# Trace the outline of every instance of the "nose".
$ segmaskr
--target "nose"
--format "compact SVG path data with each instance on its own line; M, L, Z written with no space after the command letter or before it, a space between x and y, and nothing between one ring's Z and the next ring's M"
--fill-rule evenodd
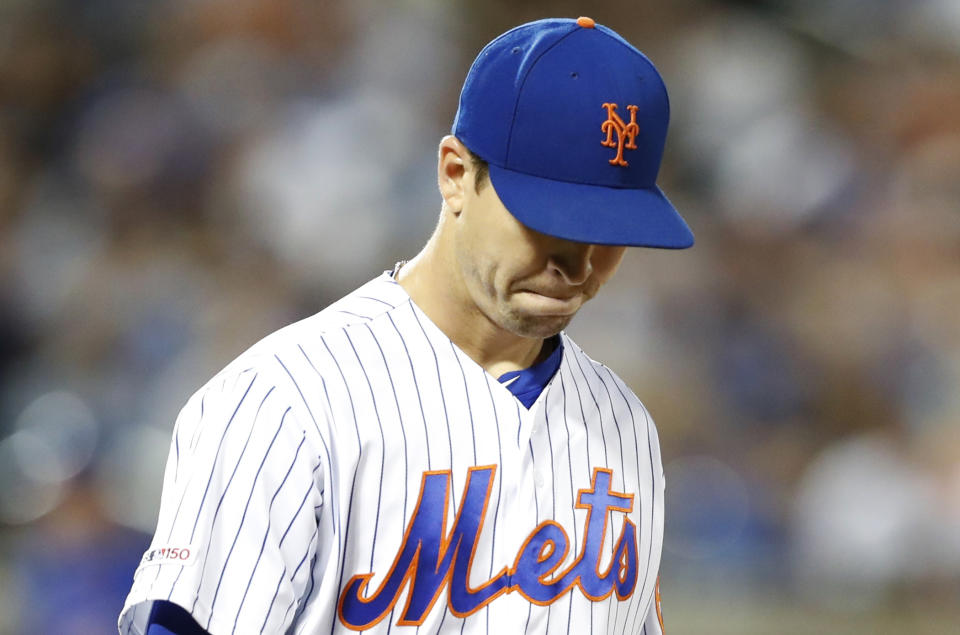
M592 258L595 247L593 244L580 243L569 241L558 241L557 246L552 252L548 264L551 270L562 277L565 283L571 285L581 285L589 278L593 271Z

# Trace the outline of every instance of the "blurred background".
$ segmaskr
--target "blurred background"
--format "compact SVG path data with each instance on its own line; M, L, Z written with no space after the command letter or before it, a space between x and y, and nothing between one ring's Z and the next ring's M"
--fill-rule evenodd
M631 250L620 274L569 330L586 350L621 373L659 422L667 482L667 530L662 573L663 608L669 634L960 633L960 4L954 0L687 0L591 3L490 0L350 0L1 0L0 22L0 633L110 633L155 524L163 466L175 416L193 390L262 335L311 313L418 250L434 225L440 201L435 184L435 146L452 121L462 78L481 45L509 27L538 17L588 15L622 33L656 62L672 95L672 122L659 183L692 225L698 244L686 252Z

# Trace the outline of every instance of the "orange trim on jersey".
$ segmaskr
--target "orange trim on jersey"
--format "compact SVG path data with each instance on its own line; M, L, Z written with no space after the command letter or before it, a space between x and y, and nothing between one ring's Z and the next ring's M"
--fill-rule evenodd
M569 553L571 541L563 526L552 520L543 521L530 533L522 545L510 571L511 577L515 574L528 544L532 539L536 538L544 526L555 526L564 536L564 552L554 565L546 572L538 576L538 582L546 586L561 580L578 568L586 555L589 536L590 522L593 512L593 506L582 502L583 494L596 494L598 473L608 473L611 484L613 480L613 470L606 468L595 468L593 472L591 488L578 490L577 501L574 508L588 510L581 546L574 561L556 575L552 575L557 568L561 566ZM613 550L611 561L604 573L599 572L600 560L602 549L597 555L597 561L593 563L594 571L598 578L605 578L610 572L615 563L619 565L616 578L625 584L628 567L626 560L627 552L622 549L624 540L636 537L636 525L625 517L619 538ZM635 581L629 593L622 595L614 584L602 595L592 595L583 585L581 575L577 575L565 585L553 599L546 601L541 601L531 597L520 588L518 584L512 584L509 591L519 590L520 594L532 603L542 606L550 605L575 586L579 587L582 594L592 601L600 601L607 598L616 590L616 595L621 601L631 597L636 587ZM634 504L634 494L625 495L608 489L608 493L629 497L629 504L622 506L609 506L603 510L604 516L602 528L598 543L603 544L609 520L609 511L620 511L626 514L632 512ZM552 556L555 545L554 541L548 539L541 548L537 562L542 563ZM550 546L550 552L545 555L542 551Z
M545 520L537 525L534 530L530 532L518 551L513 566L508 570L512 579L518 569L520 560L525 552L530 541L536 538L542 528L546 526L556 527L562 533L564 540L564 547L563 552L554 565L536 578L541 585L548 585L553 582L547 579L565 560L570 549L570 540L564 528L554 520ZM509 586L509 592L516 590L525 598L532 603L541 606L547 606L555 602L557 598L566 593L574 584L569 584L554 598L548 601L540 601L528 596L516 582ZM554 540L546 539L538 554L536 563L540 564L551 558L556 550L556 544ZM553 581L563 578L563 574L553 577ZM544 550L548 547L551 549L545 555Z
M597 473L604 472L610 476L610 483L613 484L613 470L606 468L595 468L592 477L591 489L578 489L576 509L588 509L585 527L589 528L591 518L593 511L592 505L580 503L583 495L596 493ZM601 553L598 553L597 560L594 564L594 570L599 578L603 578L609 574L616 561L621 543L624 538L624 531L629 520L625 516L621 531L621 538L617 542L612 554L611 562L603 574L599 570ZM610 517L608 511L620 511L627 514L632 512L634 504L634 494L629 494L629 505L623 507L611 506L604 510L604 522L599 540L602 544L607 530L607 526ZM582 544L578 561L583 558L586 553L588 532L584 531ZM610 591L595 600L606 599L615 588L611 587ZM595 599L587 593L581 584L581 589L588 598ZM577 579L578 585L580 580L578 575Z
M354 575L349 579L345 588L349 586L354 580L360 580L357 596L358 601L368 604L378 597L389 580L402 557L403 551L402 547L407 541L416 519L416 514L412 514L402 539L394 561L376 592L371 595L364 593L370 580L376 572ZM350 630L361 631L371 628L391 614L401 594L396 594L386 610L371 623L358 628L350 623L343 616L343 604L347 597L342 591L338 603L338 617L341 623ZM449 501L449 488L451 480L451 470L434 470L423 472L415 510L420 507L427 482L427 476L436 475L447 475L443 512L443 526L446 527L447 513L447 501ZM398 588L411 587L410 579L416 572L416 565L419 560L420 547L418 546L416 552ZM451 571L439 586L429 606L432 608L441 590L448 584ZM404 612L408 609L412 594L408 593ZM439 560L441 560L446 551L441 543Z
M655 604L656 612L658 620L662 633L665 633L664 622L662 615L661 601L660 582L660 576L658 575L657 581L655 587Z
M401 616L396 623L399 626L421 626L433 609L437 600L444 589L448 589L448 607L453 614L460 616L454 611L450 601L450 587L456 561L455 557L451 562L446 573L419 620L406 620L402 617L406 612L413 598L413 586L408 579L416 572L416 557L412 562L399 588L401 589L407 584L407 601ZM462 502L467 495L472 473L479 470L491 470L491 475L484 501L483 511L477 532L479 537L486 511L486 509L496 472L497 465L488 465L486 466L475 466L468 468L468 474L461 497L461 504L458 509L451 532L442 538L438 559L438 564L444 560L456 533L454 530L458 525L464 506ZM444 508L443 522L444 532L446 527L446 503L449 499L449 486L452 476L452 470L445 471L448 476ZM477 540L475 540L473 549L471 553L467 568L469 581L469 573L475 553ZM495 578L482 585L480 589L484 588L493 582ZM389 573L384 579L389 581ZM416 552L419 556L420 546ZM365 628L371 628L372 624Z
M563 526L553 520L542 521L527 535L511 567L505 567L478 587L470 586L470 575L482 532L497 470L497 465L470 466L452 527L447 531L447 522L450 503L451 470L424 471L414 513L409 520L395 558L374 594L365 593L375 572L353 575L341 590L337 609L340 622L350 630L359 631L370 629L393 612L401 594L406 589L406 602L397 622L397 626L420 626L425 622L445 587L448 592L447 607L455 617L465 618L477 612L502 595L517 591L532 604L548 607L576 586L586 598L596 602L605 599L615 592L619 600L626 600L636 591L638 562L630 562L630 555L636 560L637 526L625 516L609 563L604 572L599 571L611 510L630 514L634 507L635 494L620 493L612 489L613 469L593 468L591 488L579 489L574 508L587 510L582 542L575 559L559 572L572 547L570 538ZM424 543L421 539L411 555L408 542L419 517L429 476L444 476L443 504L436 555L430 547L430 558L436 557L435 573L444 577L431 579L428 584L436 584L429 603L417 605L419 619L404 619L410 610ZM350 589L352 599L367 605L377 600L386 589L401 562L407 567L399 581L394 581L394 596L377 617L358 626L350 623L344 618L343 607ZM535 557L536 564L553 563L547 570L537 574L536 582L543 587L564 583L559 589L548 589L549 599L541 600L531 596L514 580L523 558L531 560L532 554L527 553L528 545L538 537L544 541ZM465 534L459 526L469 493L476 501L479 492L470 493L473 474L478 471L490 472L475 529ZM507 583L466 611L458 611L453 605L454 593L476 595L502 580L507 575ZM615 580L601 595L593 595L584 587L582 566L591 566L594 579L589 582L598 591L616 566ZM457 568L459 552L450 553L451 548L458 550L466 538L474 540L464 568ZM584 498L588 495L601 498L603 518L601 526L591 526L595 505ZM606 474L605 491L597 492L597 480L601 473ZM634 578L627 594L621 594L621 586L627 585L632 566ZM583 562L589 552L597 551L594 563ZM455 590L453 580L457 570L463 572ZM656 589L658 618L659 616L659 578ZM563 540L563 551L558 555L558 542ZM555 531L540 535L548 527ZM621 499L619 504L610 499Z
M491 474L483 504L480 519L476 533L477 539L482 534L490 497L496 476L497 465L489 465L485 466L476 466L468 468L468 477L461 500L466 495L471 473L477 470L491 470ZM470 573L479 542L479 540L474 540L470 556L467 562L465 580L467 594L475 594L482 591L509 573L509 567L504 567L495 575L475 589L470 586ZM510 585L505 586L469 611L463 612L456 611L452 605L452 588L448 594L448 607L451 613L458 617L466 617L475 613L503 594L507 593ZM451 577L454 570L455 561L450 565ZM457 518L464 507L461 503ZM424 615L424 620L429 613L429 609ZM458 526L455 520L454 527ZM451 539L453 534L451 530Z
M622 527L620 537L614 550L614 560L618 559L616 554L620 553L619 563L619 570L616 576L619 582L626 583L629 570L629 563L627 559L627 552L622 550L623 541L631 537L635 538L637 535L637 529L635 524L625 517ZM634 579L634 583L629 593L623 594L615 587L616 594L619 600L623 601L632 596L636 588L637 579ZM612 567L613 561L610 562Z

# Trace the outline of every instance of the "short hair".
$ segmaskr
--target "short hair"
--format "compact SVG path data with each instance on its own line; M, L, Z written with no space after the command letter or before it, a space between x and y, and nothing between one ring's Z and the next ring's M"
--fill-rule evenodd
M475 191L478 193L489 179L489 166L488 162L477 155L471 150L467 149L471 160L472 166L475 171Z

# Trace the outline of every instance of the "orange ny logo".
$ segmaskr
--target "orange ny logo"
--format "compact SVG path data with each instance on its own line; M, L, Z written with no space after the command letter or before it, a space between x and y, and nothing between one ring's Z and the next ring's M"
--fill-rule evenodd
M607 119L602 123L601 131L607 135L602 145L606 147L617 147L617 155L608 162L613 165L627 166L628 162L623 157L624 148L629 149L637 149L635 140L640 128L636 122L638 106L634 105L626 106L630 113L630 122L626 124L616 112L617 104L613 103L604 103L603 107L607 109ZM617 136L617 141L613 142L614 131Z

